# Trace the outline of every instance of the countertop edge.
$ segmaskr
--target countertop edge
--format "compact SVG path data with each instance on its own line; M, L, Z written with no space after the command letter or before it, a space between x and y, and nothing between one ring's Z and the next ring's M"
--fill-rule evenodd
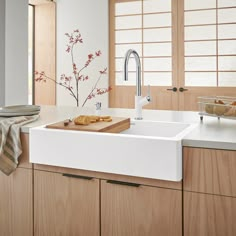
M157 110L147 110L143 109L143 116L144 120L162 121L169 122L179 122L193 124L198 124L198 126L187 134L183 139L182 142L183 147L210 148L208 149L236 150L236 121L226 119L218 120L213 117L208 117L202 122L200 122L199 116L198 112L186 111L179 111ZM36 127L43 126L47 124L58 122L69 117L74 117L81 114L92 114L95 112L94 109L88 107L84 108L70 107L42 106L39 120L21 127L21 132L26 134L30 133L30 129ZM108 115L133 118L135 114L134 109L107 108L103 108L102 112L104 115Z
M236 150L236 143L226 142L209 141L203 140L199 140L183 139L183 147L203 148L210 149L230 150Z

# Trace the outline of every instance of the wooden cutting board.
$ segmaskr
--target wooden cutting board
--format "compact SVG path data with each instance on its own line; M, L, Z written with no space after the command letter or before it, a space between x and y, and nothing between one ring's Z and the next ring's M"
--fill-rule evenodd
M66 126L64 125L64 121L47 125L46 128L58 129L69 130L87 131L96 132L103 132L114 133L118 133L130 128L130 118L114 117L112 117L112 121L110 122L100 121L95 123L91 123L88 125L75 125L73 121L71 122Z

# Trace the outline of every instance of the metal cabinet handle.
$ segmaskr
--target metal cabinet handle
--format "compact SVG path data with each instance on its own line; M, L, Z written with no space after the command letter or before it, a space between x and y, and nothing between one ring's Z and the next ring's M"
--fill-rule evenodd
M87 180L91 180L94 178L92 177L84 176L69 174L64 173L62 174L64 177L75 178Z
M180 86L179 91L182 92L189 90L182 87L181 88Z
M107 183L121 185L129 186L134 187L139 187L140 185L141 184L126 182L111 180L107 180Z
M177 88L176 87L172 87L174 88L168 89L167 90L175 92L177 92Z

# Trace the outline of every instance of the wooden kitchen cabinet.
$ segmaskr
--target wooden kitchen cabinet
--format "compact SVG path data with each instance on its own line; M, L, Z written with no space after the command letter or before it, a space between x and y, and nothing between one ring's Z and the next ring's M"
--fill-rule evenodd
M127 185L123 182L101 180L101 236L158 236L156 235L165 236L182 236L182 192L178 190L167 189L140 185Z
M211 149L201 148L197 148L185 147L184 150L184 190L188 191L205 193L221 195L226 196L236 197L236 151L222 150Z
M37 236L83 236L87 235L92 236L99 236L100 232L99 197L99 179L83 179L76 175L48 172L35 170L34 177L34 235Z
M184 172L183 185L184 195L183 199L184 205L184 235L199 236L236 236L236 226L235 222L236 216L236 176L235 172L236 164L236 151L210 149L185 147L184 150Z
M32 169L32 163L29 162L29 134L25 133L21 133L20 137L21 139L22 153L18 159L18 162L19 164L17 168L27 168Z
M29 236L33 235L33 204L32 181L32 170L30 169L19 168L13 172L9 177L0 172L0 187L1 191L0 196L0 235L5 236Z
M236 236L236 226L235 222L236 216L236 198L220 196L216 195L195 193L191 192L184 192L184 235L191 236Z

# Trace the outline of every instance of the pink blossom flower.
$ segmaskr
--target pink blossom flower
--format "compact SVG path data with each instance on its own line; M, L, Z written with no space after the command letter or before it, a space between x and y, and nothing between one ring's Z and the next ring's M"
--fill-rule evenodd
M88 57L89 60L93 59L93 54L89 54Z
M106 67L103 71L99 71L101 75L102 74L106 74L107 73L107 69Z
M100 50L96 52L95 51L96 56L100 56L101 55L101 51Z
M71 48L68 44L67 47L66 52L70 53L69 52L71 51Z
M87 76L86 75L83 79L83 81L88 80L90 78Z
M85 67L87 67L91 62L91 60L89 60L85 63Z
M73 63L73 74L76 75L77 73L77 68L75 63Z

